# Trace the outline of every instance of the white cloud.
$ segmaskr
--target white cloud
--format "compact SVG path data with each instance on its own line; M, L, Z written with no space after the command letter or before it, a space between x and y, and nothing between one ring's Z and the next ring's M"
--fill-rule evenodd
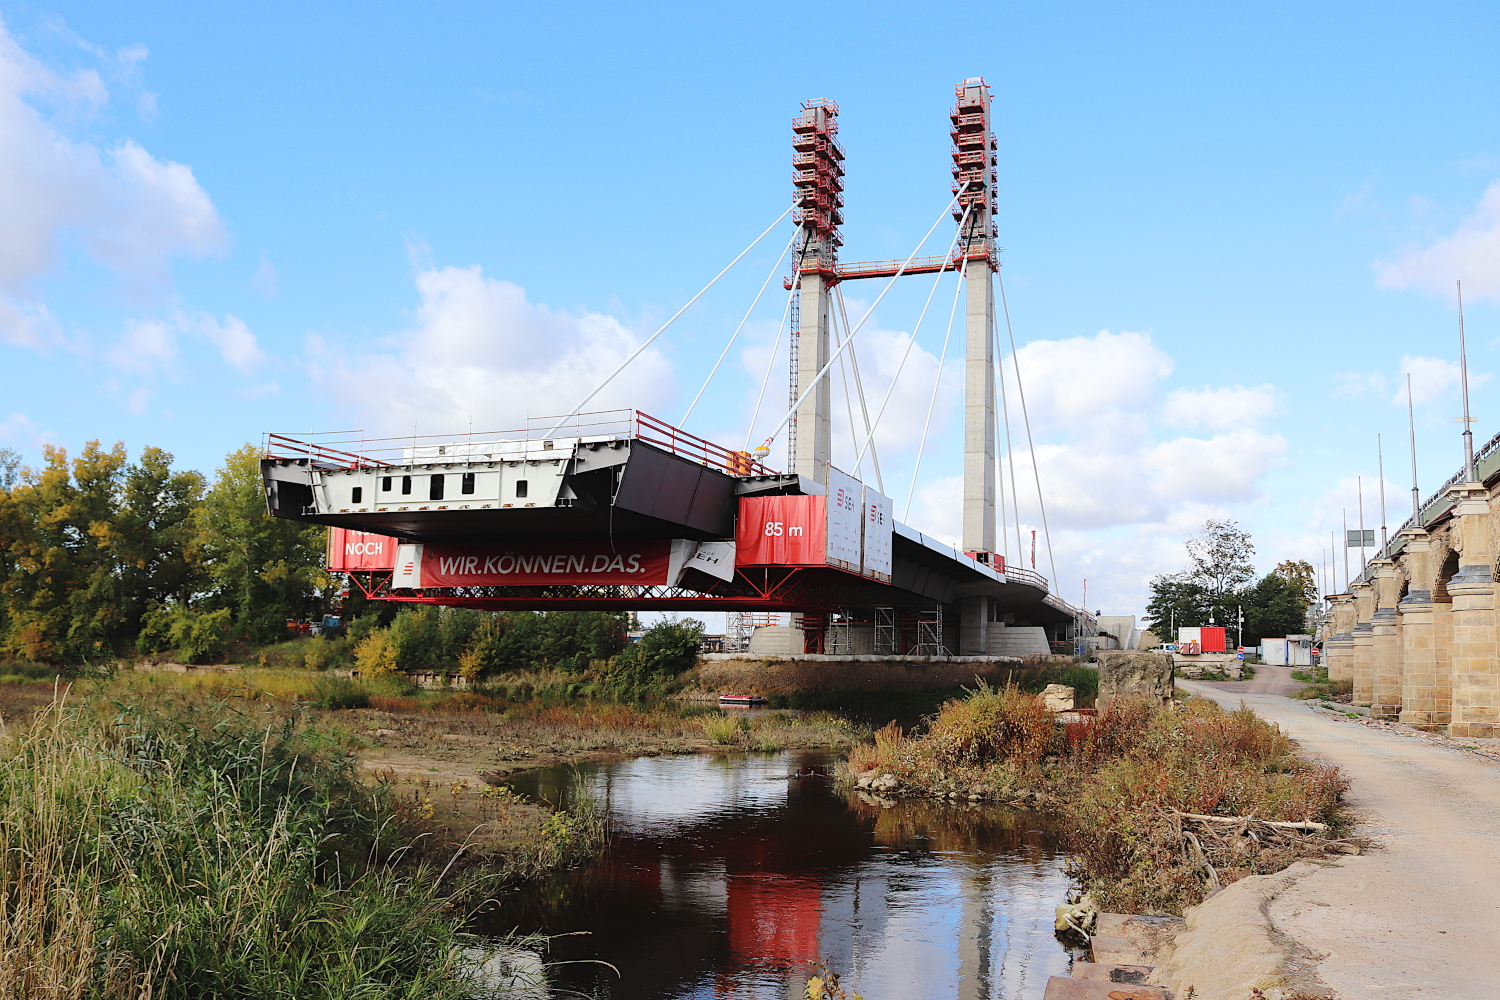
M64 234L73 233L86 253L136 286L165 284L168 258L183 253L201 253L221 250L228 240L215 208L187 165L157 159L131 139L106 147L69 137L63 126L87 117L108 102L109 92L96 69L66 75L54 72L22 50L0 21L0 234L0 336L13 343L39 344L54 330L33 283L57 264ZM120 64L133 67L143 52L122 53Z
M52 437L51 432L42 431L30 417L21 413L12 413L0 421L0 442L17 443L34 448Z
M1011 367L1007 364L1015 470L1013 487L1007 458L999 468L1010 519L1001 529L1000 549L1009 551L1012 564L1029 565L1030 531L1038 531L1038 571L1052 575L1035 482L1040 479L1063 598L1075 602L1082 599L1082 579L1089 579L1089 605L1128 613L1142 606L1150 577L1182 568L1181 538L1210 517L1225 517L1266 500L1261 481L1286 452L1286 440L1260 426L1275 414L1276 392L1274 386L1207 386L1163 392L1174 363L1145 333L1103 331L1095 336L1030 342L1019 352L1036 446L1034 470ZM919 486L912 524L952 544L961 534L962 478L952 475ZM1015 501L1019 498L1020 537L1017 551ZM1183 435L1179 428L1203 429L1208 435Z
M638 346L641 339L608 314L558 312L527 300L524 289L509 282L488 278L478 268L430 267L419 272L416 282L421 299L410 328L391 340L388 352L334 350L314 340L312 376L319 386L359 416L377 433L410 433L414 422L427 434L473 428L479 431L520 428L528 417L567 414ZM674 391L672 364L654 347L641 354L626 371L589 402L586 411L633 407L659 413Z
M1171 374L1175 362L1153 344L1149 334L1125 331L1115 335L1104 329L1095 336L1033 341L1019 348L1019 364L1033 430L1039 434L1098 425L1127 414L1133 419L1141 415L1155 400L1159 383ZM1005 369L1013 417L1019 418L1020 395L1015 391L1015 371L1008 356Z
M1159 500L1222 503L1251 501L1259 495L1258 481L1286 449L1286 441L1278 434L1266 434L1248 429L1240 429L1208 439L1182 438L1157 444L1146 452L1144 459L1152 484L1152 492Z
M270 298L276 294L279 284L277 271L270 261L266 253L262 251L260 259L260 265L250 281L251 288L258 294L265 298Z
M162 320L130 321L120 341L109 353L109 360L119 368L140 373L150 373L161 365L174 360L178 354L175 330Z
M243 321L232 315L226 315L223 323L205 313L197 313L185 318L187 327L200 333L217 346L224 360L243 374L249 374L264 358L256 338Z
M1378 285L1387 288L1404 289L1413 287L1444 295L1455 293L1455 279L1464 281L1466 295L1476 299L1500 296L1500 181L1495 181L1485 190L1474 213L1452 233L1423 248L1413 248L1393 260L1376 265Z
M1163 408L1163 417L1168 424L1181 427L1201 427L1213 430L1226 430L1260 422L1272 413L1276 400L1275 388L1270 385L1251 387L1235 386L1205 387L1197 389L1176 389L1168 395Z
M1427 406L1440 402L1458 391L1461 384L1461 370L1458 362L1445 359L1406 355L1402 358L1399 369L1402 376L1392 402L1403 406L1407 403L1406 374L1411 375L1411 396L1414 405ZM1487 382L1490 375L1470 371L1469 376L1470 389L1475 389Z
M1352 397L1387 397L1392 404L1405 407L1407 403L1407 374L1411 375L1412 401L1418 406L1430 406L1441 402L1457 393L1462 378L1458 361L1420 356L1407 355L1402 357L1397 374L1392 378L1381 372L1343 372L1334 375L1334 392L1338 395ZM1472 390L1484 385L1490 378L1489 374L1469 371L1469 383Z
M122 370L148 376L179 358L179 339L184 333L201 336L216 346L224 360L243 374L248 374L265 359L256 338L243 321L229 313L221 321L208 313L186 311L177 307L166 318L129 321L121 338L106 354L110 362Z
M1384 395L1389 391L1388 382L1384 375L1378 372L1343 372L1334 374L1333 392L1337 395L1351 397L1361 397L1369 394Z

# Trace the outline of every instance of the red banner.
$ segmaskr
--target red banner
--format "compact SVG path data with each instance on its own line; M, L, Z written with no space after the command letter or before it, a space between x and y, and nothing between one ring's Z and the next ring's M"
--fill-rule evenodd
M392 570L395 566L398 538L331 526L328 538L327 567L329 571L336 572Z
M515 586L545 584L627 584L650 585L667 583L672 544L670 540L640 541L464 545L458 544L426 544L422 550L420 586L430 588L477 586Z
M737 524L736 547L736 566L826 565L828 561L826 539L826 498L821 496L776 496L741 499Z

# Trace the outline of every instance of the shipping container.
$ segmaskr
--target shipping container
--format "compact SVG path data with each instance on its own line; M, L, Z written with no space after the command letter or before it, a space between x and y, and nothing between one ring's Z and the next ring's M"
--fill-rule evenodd
M1199 642L1204 653L1221 653L1227 651L1225 627L1200 627Z

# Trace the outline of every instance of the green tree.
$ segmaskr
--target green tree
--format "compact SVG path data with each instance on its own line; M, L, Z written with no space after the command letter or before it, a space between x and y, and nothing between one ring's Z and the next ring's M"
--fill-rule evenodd
M285 619L306 617L319 610L329 579L321 567L326 534L325 528L268 515L264 490L259 468L260 450L249 444L230 453L198 508L195 520L196 541L211 588L208 603L213 608L229 608L237 634L258 641L272 641L283 636Z
M651 626L638 642L626 649L620 656L618 662L621 669L644 678L675 676L693 667L705 629L704 622L690 618L679 621L664 620Z
M464 655L466 660L465 669L474 675L514 672L542 664L541 649L545 615L527 611L515 611L489 617L478 626Z
M173 455L149 446L125 473L116 529L123 618L127 632L137 632L149 608L170 603L187 604L206 582L199 556L194 517L204 493L204 477L196 471L172 471Z
M1310 563L1304 560L1286 560L1277 565L1273 572L1295 586L1303 596L1304 610L1319 600L1316 572Z
M1147 627L1166 641L1175 641L1176 635L1172 628L1195 627L1207 624L1213 604L1213 597L1203 585L1193 580L1187 574L1158 575L1151 580L1151 594L1145 617Z
M1186 542L1190 563L1188 575L1218 600L1232 594L1254 579L1254 568L1251 559L1255 551L1249 533L1241 529L1235 521L1227 519L1222 521L1208 520L1198 532Z
M122 608L122 595L116 567L119 538L114 521L126 457L121 443L106 451L94 440L70 463L65 449L45 446L45 464L41 470L25 470L5 494L0 515L0 537L11 572L2 584L9 616L2 649L8 654L36 660L76 662L108 656L130 623Z
M607 659L618 654L625 648L628 614L623 612L576 611L552 611L544 616L541 658L546 664L566 670L579 671L587 668L590 661Z
M1304 633L1306 629L1307 600L1305 592L1300 582L1290 580L1275 570L1262 578L1242 595L1245 618L1243 645L1258 645L1262 638Z

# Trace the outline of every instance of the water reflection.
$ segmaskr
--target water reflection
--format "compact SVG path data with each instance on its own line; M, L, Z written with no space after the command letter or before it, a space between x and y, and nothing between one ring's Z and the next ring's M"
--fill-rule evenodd
M1053 832L1038 815L1022 810L904 802L890 808L838 793L824 777L787 778L831 763L820 754L793 754L666 757L538 771L516 777L516 789L564 805L586 794L611 816L612 846L590 868L545 890L511 898L484 922L489 931L592 932L556 941L551 960L603 959L620 969L620 977L599 965L577 964L554 967L556 986L603 998L796 998L810 969L823 960L870 1000L1041 998L1047 976L1065 972L1069 959L1051 934L1052 910L1067 890Z

